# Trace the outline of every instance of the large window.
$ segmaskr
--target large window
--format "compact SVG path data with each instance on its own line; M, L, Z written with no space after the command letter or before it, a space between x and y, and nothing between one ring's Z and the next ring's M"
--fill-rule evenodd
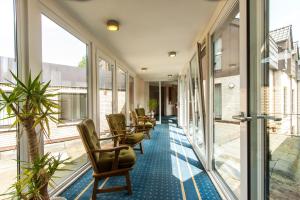
M59 124L51 123L51 133L50 138L44 136L45 152L51 152L53 156L61 154L63 158L70 158L77 164L65 167L73 171L61 171L57 173L57 178L56 182L60 183L85 164L86 164L87 160L84 148L81 142L76 126L81 120L87 117L87 53L87 45L83 42L44 15L42 15L42 71L43 82L51 80L50 87L54 89L58 92L57 100L59 101L61 108L60 112L56 117L62 121Z
M100 121L100 133L102 133L108 131L109 129L106 118L106 115L111 114L112 114L113 98L113 65L106 61L102 59L98 59L99 83L99 99L100 107L99 105Z
M214 143L213 152L213 167L215 171L219 176L226 188L227 187L232 191L233 195L239 198L240 196L240 144L241 140L240 139L242 127L239 120L233 119L234 117L239 115L241 110L241 102L240 98L243 93L241 93L241 78L239 62L239 48L240 36L239 38L240 21L238 13L238 9L236 9L230 16L228 20L222 26L217 29L212 38L214 50L213 51L213 74L214 94L213 104L214 122L213 120L214 130L213 139Z
M128 100L129 104L129 107L130 111L134 111L134 78L131 76L129 76L129 102Z
M16 74L17 73L17 69L15 51L15 32L14 25L15 27L14 12L14 0L0 0L0 25L1 29L0 34L0 88L5 91L9 93L12 89L2 84L7 82L6 80L12 81L12 78L10 74L10 70ZM9 186L14 182L17 175L17 152L16 131L16 127L10 127L15 119L4 119L7 115L6 111L1 111L0 114L0 178L0 194L6 192Z
M121 113L126 114L126 72L124 72L121 68L117 68L117 85L118 85L117 89L118 95L117 100L118 98L118 113Z
M193 112L192 115L193 122L192 123L194 131L193 134L194 143L195 143L197 148L199 148L200 152L200 153L203 157L205 154L205 147L204 143L205 141L203 117L204 117L203 110L204 112L203 105L203 101L202 97L203 97L200 85L200 71L199 65L198 56L195 54L190 62L190 75L191 79L190 92L191 93L190 97L193 98L192 101L193 104L192 109Z
M214 60L213 65L214 63L214 69L217 70L221 70L222 66L222 39L220 36L219 38L215 40L213 44L214 54Z
M87 94L83 93L77 93L79 94L74 93L74 94L67 93L63 93L59 95L59 100L61 103L61 108L63 108L59 116L59 119L64 122L66 123L69 122L74 122L87 118L87 103L86 105L87 99Z

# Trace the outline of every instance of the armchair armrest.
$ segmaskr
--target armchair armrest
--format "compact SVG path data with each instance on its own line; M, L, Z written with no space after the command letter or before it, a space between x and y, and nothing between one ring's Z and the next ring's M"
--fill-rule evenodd
M121 146L119 146L111 148L101 149L89 151L89 153L93 154L94 153L101 153L99 154L106 152L113 152L113 151L115 152L115 156L113 161L112 164L112 170L117 169L118 167L119 159L119 155L121 150L126 149L126 150L129 149L129 146L123 145Z
M126 134L129 133L133 132L130 130L110 130L113 132L123 132L124 134L124 136L120 135L117 136L121 137L125 137L126 139ZM116 135L117 135L117 134L116 133Z
M123 149L128 149L129 147L130 146L122 145L121 146L113 147L112 148L100 149L89 151L91 153L102 153L106 152L119 151Z
M117 135L109 137L101 138L98 139L99 141L104 140L114 139L119 137L119 135Z

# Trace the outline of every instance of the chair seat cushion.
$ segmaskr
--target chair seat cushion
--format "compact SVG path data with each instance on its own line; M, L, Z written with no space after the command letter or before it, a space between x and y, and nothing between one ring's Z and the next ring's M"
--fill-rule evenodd
M154 125L150 122L146 122L145 125L142 121L141 123L140 121L139 126L144 126L148 128L152 128L153 126Z
M120 151L119 157L119 161L118 168L129 168L133 166L135 164L136 160L136 155L132 147L128 147L130 148L128 150L124 149ZM112 164L115 156L115 152L113 151L114 152L109 152L101 153L101 155L99 155L99 158L97 164L100 170L100 172L110 171L112 168Z
M134 145L140 142L144 139L144 133L142 132L137 132L139 133L135 133L127 135L127 137L125 141L125 143L130 145Z

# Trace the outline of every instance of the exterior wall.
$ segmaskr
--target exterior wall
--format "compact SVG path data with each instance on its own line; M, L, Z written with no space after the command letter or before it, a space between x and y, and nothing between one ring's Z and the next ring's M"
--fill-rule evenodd
M225 27L224 32L223 30L222 34L223 35L215 36L222 40L221 61L221 69L215 69L214 74L214 76L218 78L223 77L231 76L240 74L239 73L240 64L239 61L239 28L238 19L237 19L229 25Z
M112 90L99 90L100 105L99 108L101 108L99 112L100 112L100 128L101 126L100 132L102 132L106 130L109 130L108 124L107 124L105 115L108 113L112 113ZM118 97L119 99L119 96Z
M293 134L297 129L297 118L295 114L297 113L297 98L298 94L297 87L297 83L296 79L288 75L285 71L277 70L276 71L270 70L269 73L269 87L268 94L266 94L266 98L268 98L268 105L265 105L267 115L272 116L278 117L282 119L281 121L277 122L270 120L268 125L271 133L284 134ZM286 92L283 91L286 90Z
M237 115L240 113L240 77L241 76L238 75L234 76L230 76L226 77L218 78L215 79L215 84L221 84L222 92L222 116L221 120L227 120L232 121L232 116ZM229 84L234 84L234 88L229 88Z

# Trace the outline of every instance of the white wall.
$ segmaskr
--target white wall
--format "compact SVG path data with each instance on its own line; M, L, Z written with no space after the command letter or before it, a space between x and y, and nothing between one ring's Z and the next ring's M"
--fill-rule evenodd
M134 95L135 100L134 103L135 103L134 108L140 107L144 107L145 103L144 105L145 99L145 81L144 81L140 78L139 77L135 77L134 82L134 86L135 90Z

